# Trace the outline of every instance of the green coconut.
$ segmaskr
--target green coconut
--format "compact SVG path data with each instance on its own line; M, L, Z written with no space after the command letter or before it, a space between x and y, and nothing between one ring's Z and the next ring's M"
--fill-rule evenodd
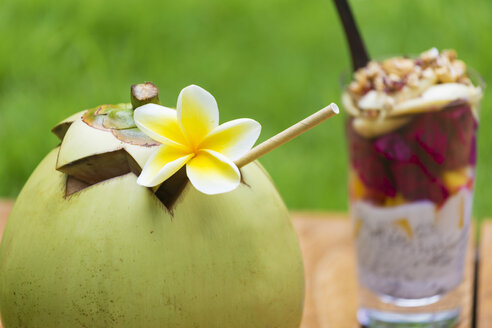
M58 125L53 131L61 140L61 144L47 155L35 170L20 193L9 219L0 247L0 311L4 327L200 327L272 327L293 328L299 326L302 313L304 289L302 262L298 241L287 210L268 174L257 161L241 168L242 183L235 191L212 196L199 193L187 180L181 170L158 188L150 189L136 184L137 174L157 144L140 133L132 124L130 104L100 106L74 115Z

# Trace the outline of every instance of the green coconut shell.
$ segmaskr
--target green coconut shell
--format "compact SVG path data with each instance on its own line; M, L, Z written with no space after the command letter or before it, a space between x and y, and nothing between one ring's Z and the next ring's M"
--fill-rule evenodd
M298 328L302 314L304 287L300 249L287 209L268 175L257 162L241 168L244 183L232 192L211 196L200 193L188 183L170 212L151 190L136 184L137 176L132 172L96 183L68 196L65 191L67 174L56 170L59 147L40 163L22 190L11 213L0 248L0 311L4 327L181 327L185 328L234 327L265 327Z

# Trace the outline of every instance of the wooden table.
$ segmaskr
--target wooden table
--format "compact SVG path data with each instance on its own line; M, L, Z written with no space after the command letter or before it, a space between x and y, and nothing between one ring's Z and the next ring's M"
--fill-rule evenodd
M292 213L293 221L298 234L304 261L306 280L306 296L304 313L301 328L353 328L358 326L355 315L357 304L357 286L355 272L355 264L354 251L352 244L352 230L346 214L310 213ZM492 221L483 225L482 230L481 242L478 248L480 256L478 278L478 289L474 293L475 261L475 247L471 247L468 256L464 288L469 292L463 299L464 310L458 328L471 328L475 322L478 328L492 327ZM8 201L0 201L0 239L12 204Z

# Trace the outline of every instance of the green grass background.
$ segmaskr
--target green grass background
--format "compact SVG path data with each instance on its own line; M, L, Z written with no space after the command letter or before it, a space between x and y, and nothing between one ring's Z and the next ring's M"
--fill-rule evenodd
M264 125L260 142L333 101L340 102L339 74L350 67L349 55L333 3L329 0L220 0L142 1L102 0L68 1L2 0L0 8L0 197L14 197L42 157L57 144L57 140L49 131L54 124L74 112L103 103L125 102L129 100L129 86L134 83L152 81L159 85L162 103L173 106L182 87L193 83L202 86L217 97L221 114L221 122L240 117L252 117ZM371 55L377 58L389 54L415 54L432 47L457 49L459 56L482 73L486 81L492 78L491 1L426 0L400 1L376 0L351 0L352 6ZM289 207L295 209L345 210L347 161L342 116L331 120L262 158L262 162L270 172ZM492 102L485 92L479 143L479 156L475 214L480 217L492 216L492 138L489 125L492 121Z

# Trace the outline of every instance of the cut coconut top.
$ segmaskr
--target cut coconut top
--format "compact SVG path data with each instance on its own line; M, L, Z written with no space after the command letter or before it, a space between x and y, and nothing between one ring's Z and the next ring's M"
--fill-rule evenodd
M241 182L240 168L338 113L338 107L333 103L253 148L261 129L259 123L250 119L239 119L219 125L218 105L212 95L202 88L193 85L185 88L180 93L176 110L158 105L159 100L156 86L150 83L132 86L132 104L102 105L76 114L66 119L53 128L53 132L61 139L55 168L67 175L65 196L70 196L92 185L126 174L138 175L137 183L150 189L170 211L189 180L197 190L207 194L223 193L235 189Z
M103 105L77 113L64 120L54 127L52 131L61 141L57 158L56 169L67 174L66 196L70 195L80 191L91 185L119 176L130 173L139 175L148 158L159 144L145 135L137 128L133 119L133 108L131 104L118 104L114 105ZM146 94L144 89L148 86L148 82L140 87L132 86L132 90L138 90L140 98L135 101L138 105L157 101L155 93L150 97L145 98ZM169 200L161 199L164 205L170 206ZM184 185L183 181L174 184L179 186ZM167 194L173 193L168 190Z
M77 113L70 116L56 125L51 131L62 141L71 124L76 120L82 117L82 115L87 111L82 111Z

